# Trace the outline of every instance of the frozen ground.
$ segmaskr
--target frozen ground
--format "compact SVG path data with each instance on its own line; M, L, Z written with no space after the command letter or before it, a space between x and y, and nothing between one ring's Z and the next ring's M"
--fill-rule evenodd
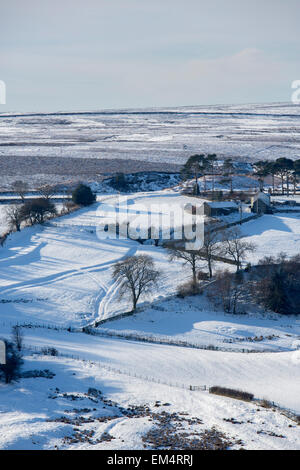
M267 351L280 352L300 349L300 320L295 317L287 317L278 315L264 314L262 309L258 309L253 306L247 306L250 313L233 315L222 312L212 306L204 295L182 299L176 297L151 303L144 303L135 315L107 322L98 327L98 331L112 335L121 334L130 338L134 336L176 343L182 342L188 345L206 348L215 347L226 350L239 351L255 351L260 352Z
M3 187L17 175L29 178L52 179L56 177L56 182L75 178L77 170L76 162L70 163L68 159L80 158L80 170L81 176L101 178L102 172L119 171L124 159L130 172L135 168L131 161L136 162L137 170L145 170L146 163L152 166L146 169L162 169L162 165L180 164L184 163L187 157L194 153L209 152L224 156L252 159L261 159L283 157L300 158L300 115L298 106L288 103L261 105L225 106L201 106L163 109L123 110L78 113L4 114L0 115L0 146L1 178L0 182ZM53 162L48 157L57 158ZM88 158L92 162L84 164ZM144 169L140 166L144 161Z
M52 379L39 378L31 379L22 379L19 384L0 387L0 448L6 449L148 449L152 446L142 438L150 431L157 431L158 420L149 413L175 413L178 419L194 419L195 424L181 421L182 430L190 434L195 433L191 438L204 431L213 427L222 432L235 443L229 448L262 449L299 449L300 443L299 426L277 412L261 408L256 405L211 395L206 392L194 392L151 382L109 371L95 364L63 358L54 358L34 356L27 356L25 362L25 370L48 369L57 375ZM145 416L126 416L125 410L132 406L140 406L144 408L145 404L149 409ZM90 387L103 393L96 397L88 392ZM158 434L165 436L166 432L163 427ZM78 435L82 440L76 442Z
M300 448L299 428L277 412L263 410L257 411L258 406L181 389L179 385L219 385L239 388L254 393L256 397L269 399L300 413L299 391L300 387L299 362L299 318L264 315L257 311L245 316L228 316L212 309L205 297L181 300L172 297L178 284L186 280L189 272L178 263L169 263L163 248L142 245L132 240L99 240L96 235L96 225L116 205L117 195L104 195L96 204L44 225L28 228L12 235L0 252L0 336L8 336L12 325L19 322L78 326L128 310L129 302L118 300L118 286L111 279L111 268L114 262L134 253L147 253L153 256L162 274L159 290L143 301L137 314L127 319L105 323L99 330L104 332L127 333L180 340L200 346L216 345L226 351L214 351L137 341L112 337L102 337L43 328L24 328L25 344L38 348L51 345L60 352L98 363L94 364L63 358L26 357L24 369L50 369L57 375L52 379L22 379L19 384L0 388L0 447L5 448L73 448L142 448L142 437L153 425L146 416L130 419L101 401L95 406L85 394L90 386L102 390L105 396L123 406L149 403L152 409L156 400L172 403L165 411L185 412L204 420L198 431L215 426L230 436L242 439L246 448ZM299 253L300 219L295 214L265 215L242 226L244 235L256 242L260 256L286 251L289 255ZM181 206L184 198L169 190L160 192L130 194L132 208L142 201L149 208L152 202L175 201ZM74 425L60 418L79 414L92 418L78 427L83 431L94 430L93 442L73 443L63 438L74 434ZM114 418L106 423L98 421L109 409ZM116 438L109 442L101 440L105 431ZM241 353L240 349L256 349L259 353ZM242 423L236 424L223 420L232 418ZM89 412L77 411L86 408L97 408ZM158 384L164 381L170 385Z

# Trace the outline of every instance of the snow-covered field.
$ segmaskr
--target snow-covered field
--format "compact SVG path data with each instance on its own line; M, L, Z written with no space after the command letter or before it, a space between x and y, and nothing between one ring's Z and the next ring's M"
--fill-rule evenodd
M53 379L22 379L19 384L0 387L0 448L51 448L64 446L78 448L143 448L141 437L154 425L147 417L128 418L113 409L114 419L106 423L95 420L110 410L101 400L93 411L85 413L93 418L80 429L95 430L94 439L102 442L63 443L63 437L72 435L74 426L62 421L46 421L65 416L77 416L79 412L73 409L94 408L92 401L85 394L90 386L102 390L105 396L124 407L148 403L153 410L156 399L172 405L161 408L169 412L186 412L203 420L203 430L215 426L227 435L241 439L247 448L300 448L299 428L277 412L260 409L255 405L210 395L206 392L196 392L180 389L180 385L219 385L239 388L254 393L256 397L269 399L300 413L299 391L300 387L299 358L300 330L299 318L263 315L258 311L235 317L214 311L204 295L193 299L178 299L174 297L176 286L186 280L190 273L179 261L170 263L164 248L141 244L132 240L108 240L98 238L96 230L106 211L112 209L118 200L118 195L104 195L96 204L40 226L31 227L11 235L0 253L0 336L8 336L15 322L67 326L81 326L130 310L129 301L118 299L118 285L111 280L111 268L115 262L129 255L144 253L151 255L162 274L159 288L147 299L143 299L136 315L124 319L107 322L98 329L103 332L133 333L203 346L213 345L225 350L213 351L165 344L147 343L114 337L102 337L43 328L23 328L25 344L38 348L51 345L60 352L98 363L92 364L61 357L53 358L27 355L24 369L49 369L57 374ZM300 216L292 213L268 215L244 224L242 229L245 236L256 243L258 249L248 260L254 262L266 254L278 254L284 250L290 255L300 253ZM188 199L171 190L130 195L132 209L142 202L148 209L155 202L176 202L179 209ZM100 441L104 431L116 438L108 442ZM234 418L243 424L233 424L223 419ZM257 349L257 353L241 353L242 349ZM77 395L73 404L65 393Z
M130 376L135 375L145 377L152 381L166 381L175 385L180 384L199 386L204 385L208 386L219 385L236 388L254 393L257 398L266 398L281 405L292 409L299 413L300 409L299 397L300 377L299 371L300 357L299 351L292 351L272 353L247 353L201 350L191 348L147 343L113 338L103 338L80 333L72 333L39 328L31 329L24 329L25 343L38 348L52 346L66 354L70 354L83 359L99 362L110 367L115 371L121 371ZM8 333L8 329L3 326L3 331Z
M221 158L226 156L249 161L257 159L273 159L280 157L300 158L300 141L299 137L300 121L299 107L290 103L267 104L234 106L203 106L157 109L143 109L85 112L78 113L0 114L0 162L1 166L0 187L8 189L14 179L25 178L31 184L52 183L78 181L78 176L91 182L102 178L103 174L120 171L171 170L178 171L180 165L191 155L197 153L215 153Z
M290 103L274 103L270 104L231 106L203 106L157 109L138 109L75 113L7 114L0 115L0 123L1 155L9 155L70 156L74 157L83 155L100 158L124 158L160 161L163 154L164 162L183 163L187 156L202 149L222 155L245 157L274 158L278 152L282 157L299 156L300 152L299 130L300 124L299 107Z
M151 382L123 374L115 373L95 364L68 359L33 356L26 356L26 370L47 369L56 374L53 379L40 378L30 379L22 379L18 384L0 388L0 448L5 449L134 449L152 448L150 444L142 440L146 433L157 428L157 420L149 413L176 413L179 419L197 418L196 424L181 423L185 432L197 434L214 427L236 442L230 448L263 449L300 449L299 426L277 412L259 407L257 405L211 395L206 392L194 392ZM124 412L130 405L141 406L147 405L149 409L145 416L128 417ZM87 394L90 387L102 391L104 399ZM90 434L90 441L84 439L84 434L87 430ZM109 434L114 439L105 441L105 433ZM82 439L76 441L78 434ZM103 400L112 400L112 404ZM168 376L172 373L167 369ZM161 433L166 434L162 428Z
M232 315L219 311L213 307L204 295L200 299L191 297L183 299L177 298L172 298L143 305L137 314L105 323L97 330L108 335L118 335L122 334L126 337L131 338L135 336L155 341L160 340L176 344L176 342L195 347L206 348L213 347L226 350L239 351L254 351L261 352L266 351L281 352L291 350L296 350L300 348L300 320L294 317L286 317L268 314L262 315L262 308L256 312Z
M133 240L102 240L97 237L97 228L106 213L119 200L117 196L103 196L103 203L94 204L91 208L81 210L71 215L50 222L41 227L30 227L12 235L7 241L1 252L1 297L11 302L4 304L7 314L11 321L28 319L65 325L82 325L94 319L129 310L130 304L123 301L121 305L117 297L117 286L111 279L111 267L116 261L137 253L146 253L153 256L162 273L161 290L153 297L158 298L172 293L184 273L179 270L175 263L170 263L164 249L150 246L144 246ZM155 201L156 193L148 198Z
M298 213L276 213L272 215L265 215L255 220L250 221L242 226L242 232L245 237L256 245L256 251L249 256L249 261L256 263L257 261L265 256L275 256L282 252L286 253L289 257L300 253L300 212Z
M300 449L299 427L295 423L279 413L240 401L211 395L206 392L194 392L151 382L123 374L115 373L95 364L63 358L54 358L35 356L26 356L26 370L47 369L56 374L53 379L40 378L30 379L22 379L18 384L0 388L0 448L5 449L146 449L154 448L142 439L150 430L157 431L158 419L150 413L176 413L178 420L194 418L196 424L180 421L183 430L194 438L203 431L214 427L234 442L230 448L237 449ZM130 417L125 412L131 405L150 408L145 414L137 412L136 416ZM102 398L89 393L89 387L102 392ZM162 428L158 434L160 438L166 435L166 429Z
M82 325L96 319L102 319L117 313L121 313L130 309L130 304L125 301L121 303L118 298L118 286L111 280L111 270L113 263L129 255L144 253L152 255L162 275L159 288L149 300L159 299L174 293L177 285L184 282L190 271L179 262L169 262L167 254L163 248L140 244L132 240L122 240L98 239L97 228L105 216L119 201L119 196L105 196L101 201L87 209L82 209L68 216L53 220L42 227L38 226L27 228L10 236L0 253L1 298L8 302L4 304L7 318L13 321L22 321L31 320L66 325ZM300 243L300 218L298 214L266 215L243 225L242 229L245 236L257 245L257 250L248 259L253 262L268 254L278 254L284 250L290 255L299 253ZM182 197L175 192L169 190L150 193L139 193L123 198L130 208L137 210L141 202L147 210L160 204L165 208L174 206L180 208L186 203L193 202L193 198Z

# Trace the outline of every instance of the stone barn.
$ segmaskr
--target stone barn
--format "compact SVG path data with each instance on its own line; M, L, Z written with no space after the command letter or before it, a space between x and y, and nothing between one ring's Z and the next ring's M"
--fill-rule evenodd
M260 214L265 213L272 213L270 195L262 192L260 192L251 198L251 211L254 213Z

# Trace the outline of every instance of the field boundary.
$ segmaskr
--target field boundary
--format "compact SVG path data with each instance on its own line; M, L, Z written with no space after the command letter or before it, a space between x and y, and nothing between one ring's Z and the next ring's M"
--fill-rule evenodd
M80 361L92 366L93 365L97 366L109 372L127 376L152 383L168 386L172 388L183 389L183 390L209 393L210 386L205 384L199 385L194 385L169 381L170 380L159 379L152 376L143 375L129 370L115 368L101 362L87 359L71 354L59 352L56 357L60 357ZM247 401L248 404L259 405L263 408L279 412L286 417L299 425L300 423L300 416L294 411L288 408L282 406L272 401L268 402L271 406L265 406L266 400L254 397L251 401ZM43 348L39 348L31 345L24 345L24 349L29 352L51 358L53 356L42 353ZM233 399L237 399L230 397L226 396L226 398Z

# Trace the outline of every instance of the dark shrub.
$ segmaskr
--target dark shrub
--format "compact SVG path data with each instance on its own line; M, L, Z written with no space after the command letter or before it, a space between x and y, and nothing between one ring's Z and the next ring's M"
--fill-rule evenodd
M265 408L268 408L269 409L273 407L272 402L268 401L270 400L264 399L261 402L261 406Z
M222 387L218 386L214 386L209 388L209 393L228 397L245 401L252 401L254 397L254 395L250 393L238 390Z
M41 354L53 356L58 356L58 352L56 348L52 347L45 347L43 348L42 348L41 352L43 353Z
M181 298L184 298L185 296L189 296L201 294L202 292L199 285L198 284L193 282L194 281L189 281L185 283L178 286L177 289L177 296Z
M73 212L79 208L79 206L72 201L65 201L61 210L61 215L65 215L70 213Z
M197 275L197 279L200 281L201 279L201 281L205 280L209 280L209 276L208 273L202 271L198 271Z
M23 363L22 357L16 348L14 344L8 341L5 341L6 347L6 364L0 364L0 380L4 381L8 384L19 379L20 375L20 370Z
M79 205L86 206L90 205L95 202L96 198L95 194L92 192L90 187L83 184L79 184L75 189L72 194L72 199L74 203Z
M36 370L32 370L26 371L21 374L22 378L43 378L52 379L56 374L49 370L49 369L40 370L34 369Z
M90 387L87 392L88 396L91 396L95 398L101 398L102 394L103 393L99 390L95 388Z

